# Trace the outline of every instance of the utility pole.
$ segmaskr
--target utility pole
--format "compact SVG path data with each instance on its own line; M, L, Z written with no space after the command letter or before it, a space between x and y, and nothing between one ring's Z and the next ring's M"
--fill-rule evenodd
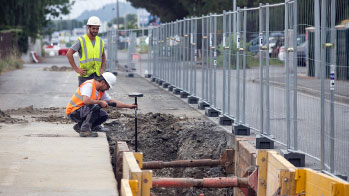
M116 18L117 28L119 31L119 2L120 1L116 0Z

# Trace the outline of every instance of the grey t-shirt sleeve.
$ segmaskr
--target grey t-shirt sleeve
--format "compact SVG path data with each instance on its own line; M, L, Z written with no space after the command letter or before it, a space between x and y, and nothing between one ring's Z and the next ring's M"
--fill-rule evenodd
M78 52L80 59L82 57L82 53L81 44L79 39L77 39L71 47L71 49L72 49L77 52Z

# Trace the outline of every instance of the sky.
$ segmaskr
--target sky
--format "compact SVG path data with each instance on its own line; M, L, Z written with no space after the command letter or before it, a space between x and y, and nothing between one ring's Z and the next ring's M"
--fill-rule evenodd
M73 6L71 8L71 13L68 15L62 17L62 19L73 19L77 17L86 10L93 10L101 8L105 5L111 3L116 3L116 0L75 0L75 2ZM119 2L126 2L126 0L119 0Z

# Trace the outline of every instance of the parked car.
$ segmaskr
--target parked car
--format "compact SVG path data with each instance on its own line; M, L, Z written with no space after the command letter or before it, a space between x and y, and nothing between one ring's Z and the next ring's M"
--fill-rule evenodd
M306 66L306 62L307 46L308 45L307 41L303 41L305 42L299 44L297 47L297 65L300 66ZM284 61L285 61L286 51L285 46L281 46L280 49L278 56L279 60Z

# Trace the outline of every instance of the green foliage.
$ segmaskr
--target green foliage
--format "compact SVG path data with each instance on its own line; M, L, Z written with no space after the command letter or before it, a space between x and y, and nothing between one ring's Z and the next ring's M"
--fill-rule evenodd
M159 16L162 22L168 22L173 21L177 19L181 19L185 17L194 16L208 15L210 13L221 13L225 10L233 10L233 0L171 0L142 0L144 1L136 0L129 0L134 7L139 8L144 8L153 15ZM259 5L259 3L268 3L272 4L275 3L284 2L284 0L237 0L237 6L242 7L255 7Z
M20 57L17 51L15 50L13 50L11 54L7 56L0 61L0 73L4 71L8 71L10 70L23 68L23 62Z
M19 36L18 42L19 41L18 45L21 47L21 51L25 52L27 50L27 46L21 46L28 40L28 36L33 38L34 40L41 31L43 27L47 25L50 18L59 16L62 14L68 14L70 6L74 3L67 0L9 0L2 3L0 7L0 30L8 29L12 28L21 29L22 31Z

